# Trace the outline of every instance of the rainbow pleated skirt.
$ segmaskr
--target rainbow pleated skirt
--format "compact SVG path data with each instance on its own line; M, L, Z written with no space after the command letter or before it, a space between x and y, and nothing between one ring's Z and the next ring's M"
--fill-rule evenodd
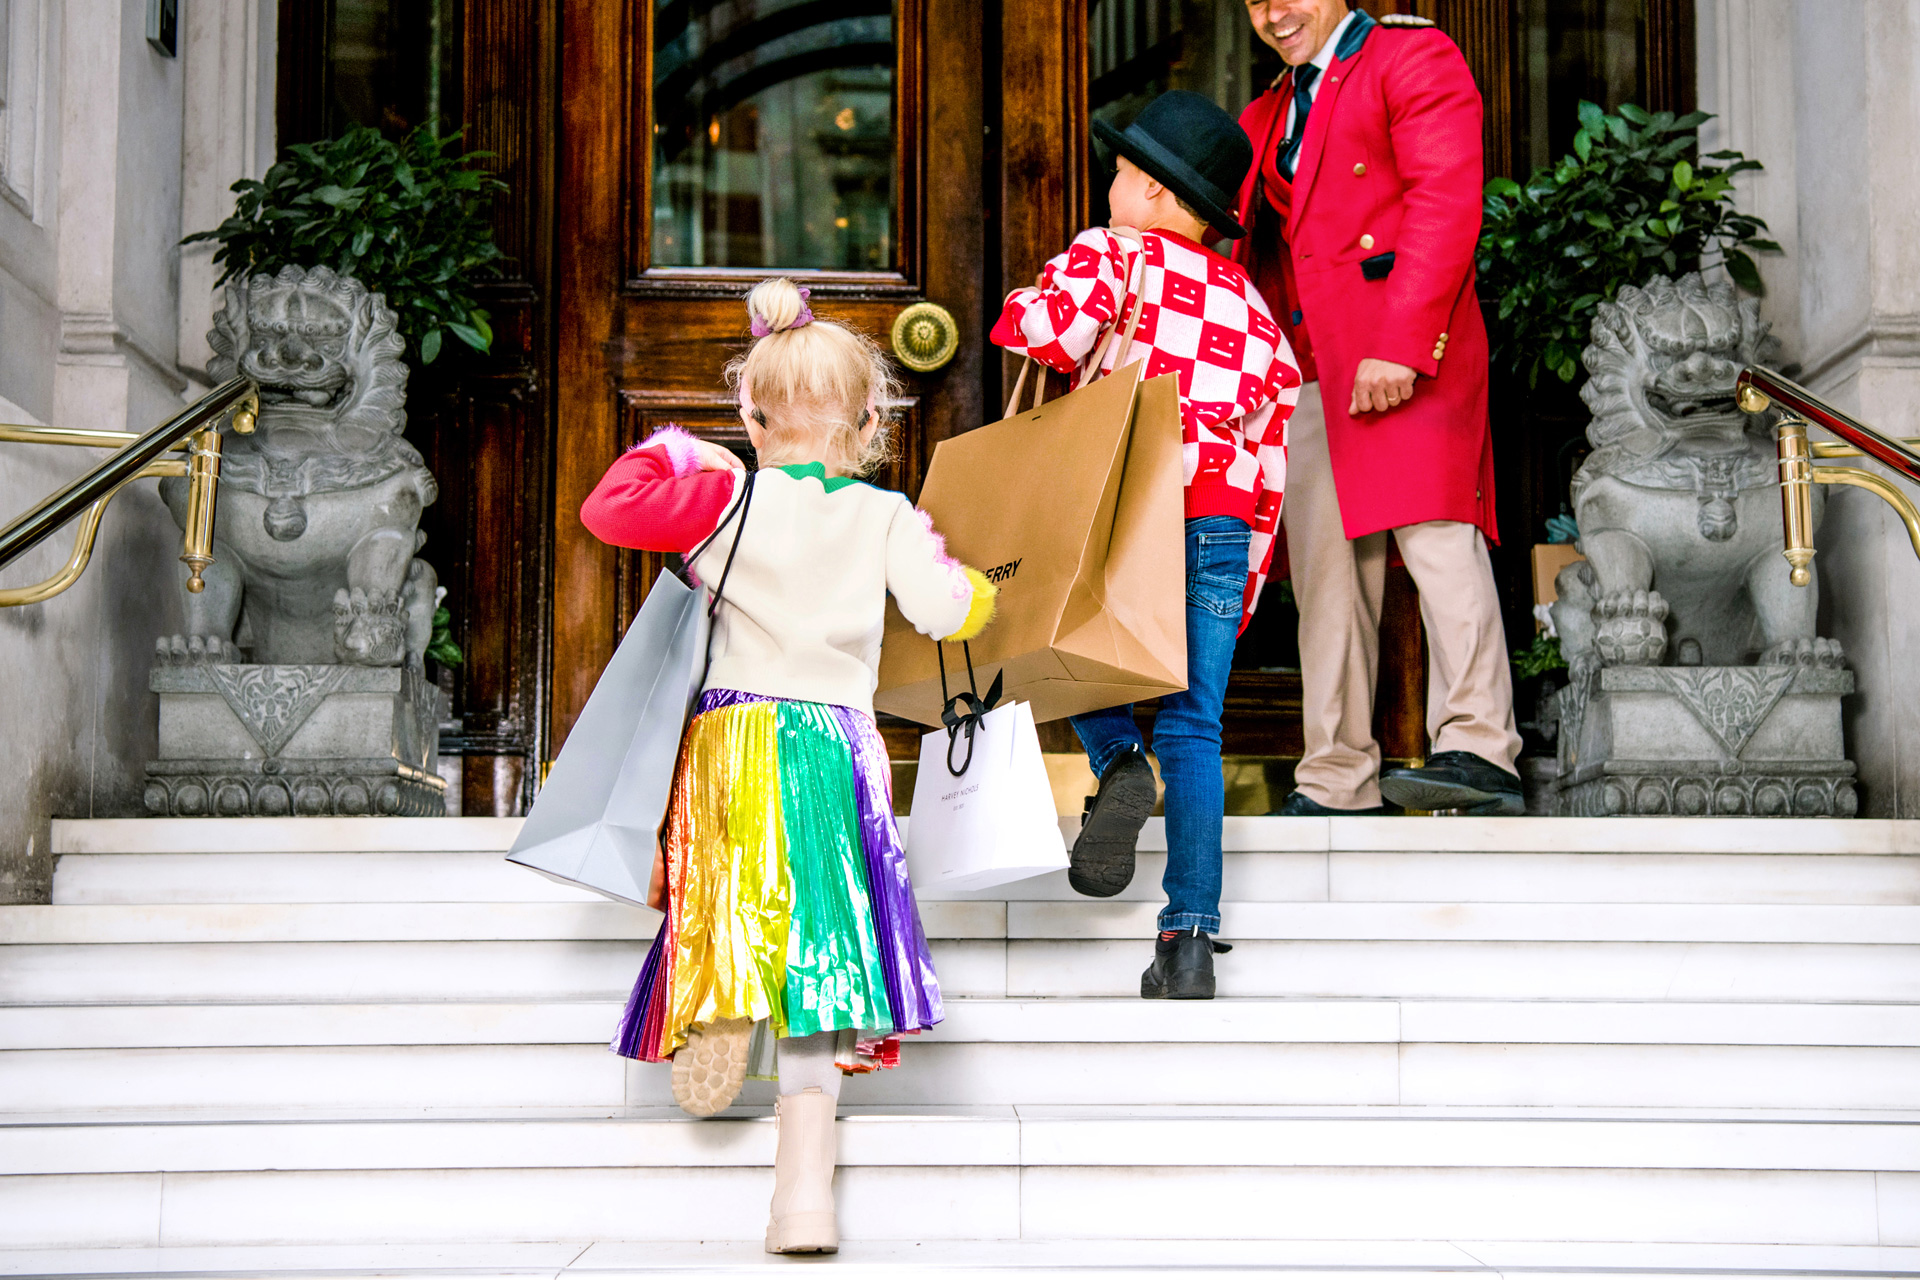
M668 913L652 945L611 1046L621 1055L651 1062L669 1059L696 1026L720 1019L749 1019L776 1038L836 1030L857 1047L853 1069L872 1069L897 1062L898 1036L930 1028L942 1019L941 997L891 807L891 777L885 747L870 716L845 707L768 698L727 690L709 690L701 697L682 748L665 837Z

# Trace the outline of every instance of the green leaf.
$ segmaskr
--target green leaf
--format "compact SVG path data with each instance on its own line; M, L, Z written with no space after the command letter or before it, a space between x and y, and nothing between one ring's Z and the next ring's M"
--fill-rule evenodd
M1584 131L1576 134L1573 141L1574 150L1576 154L1583 163L1590 160L1594 135Z
M1643 109L1631 103L1621 105L1618 111L1619 116L1636 125L1647 126L1654 118Z
M490 338L482 334L478 328L468 324L448 320L445 327L469 346L484 353L490 345ZM433 357L426 357L429 361Z
M1581 100L1576 108L1582 131L1597 133L1604 127L1605 113L1599 105L1591 101Z
M1522 190L1518 183L1509 178L1503 177L1497 177L1486 183L1485 194L1489 196L1510 198L1520 195Z
M420 340L420 353L423 364L431 364L436 360L442 346L442 328L436 327L427 331Z
M353 253L355 257L363 257L368 251L372 244L375 230L371 227L361 227L355 234L353 242Z
M1689 189L1694 183L1694 171L1692 165L1684 160L1680 160L1674 166L1672 174L1673 184L1682 191Z
M1764 285L1754 261L1748 254L1739 250L1729 250L1725 256L1725 265L1729 274L1737 285L1749 292L1758 294L1764 292Z

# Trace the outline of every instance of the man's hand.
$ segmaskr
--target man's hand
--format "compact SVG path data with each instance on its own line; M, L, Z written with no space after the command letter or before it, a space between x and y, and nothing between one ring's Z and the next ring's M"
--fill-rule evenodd
M745 464L736 454L724 447L702 438L694 437L693 442L696 457L701 471L736 470L745 470Z
M1403 405L1412 398L1416 373L1411 367L1376 358L1366 358L1361 361L1357 369L1349 415L1354 416L1369 412L1385 412Z

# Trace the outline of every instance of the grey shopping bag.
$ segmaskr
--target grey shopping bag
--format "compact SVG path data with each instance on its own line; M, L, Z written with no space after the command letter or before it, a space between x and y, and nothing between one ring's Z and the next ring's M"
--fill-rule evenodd
M507 857L550 878L636 905L645 905L685 727L706 680L711 625L744 528L754 480L749 470L740 497L711 537L684 558L690 565L722 529L737 520L732 547L711 604L701 608L702 591L665 572L659 574L576 722Z

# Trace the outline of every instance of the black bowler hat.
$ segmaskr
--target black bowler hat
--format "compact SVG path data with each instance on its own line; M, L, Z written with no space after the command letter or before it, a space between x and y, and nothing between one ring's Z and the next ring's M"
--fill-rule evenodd
M1171 90L1152 100L1123 133L1097 118L1091 124L1096 137L1164 185L1198 211L1211 226L1235 240L1248 234L1233 215L1233 202L1253 162L1253 146L1235 119L1208 98L1185 90Z

